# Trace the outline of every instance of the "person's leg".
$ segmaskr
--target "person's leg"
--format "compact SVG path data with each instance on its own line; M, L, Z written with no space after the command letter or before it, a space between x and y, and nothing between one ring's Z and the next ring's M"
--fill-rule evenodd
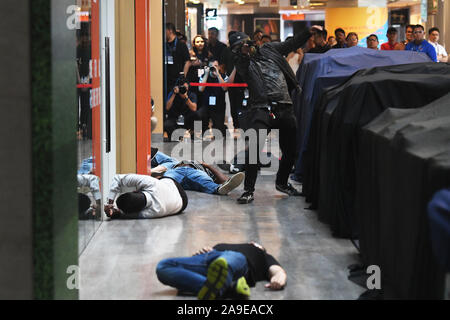
M195 121L201 121L201 112L200 114L197 110L196 112L190 111L185 116L185 128L189 130L191 130L191 135L194 133Z
M228 288L230 288L233 282L246 275L248 268L246 257L241 253L233 251L224 251L208 265L207 279L198 294L198 298L211 300L224 295Z
M212 194L216 194L220 185L214 182L213 180L206 172L189 167L182 167L185 177L183 186L186 190L190 190Z
M190 257L166 259L161 261L157 266L156 271L159 281L166 285L176 288L181 292L188 293L198 294L203 287L211 287L213 292L217 295L222 295L233 282L246 274L248 269L246 257L239 252L229 251L221 252L214 250L207 253ZM219 274L212 272L219 265L226 266ZM217 282L217 277L223 278L221 283ZM207 281L210 281L209 285Z
M172 169L179 161L161 152L157 152L153 159L152 158L151 164L152 168L162 165L166 167L168 169Z
M168 136L169 141L171 141L172 133L176 130L177 126L177 122L176 124L177 119L173 118L167 118L164 122L164 131L166 131Z
M225 114L226 108L225 104L221 104L219 105L218 105L212 110L211 115L212 120L213 124L213 128L217 129L221 132L224 139L226 138L226 127L224 123L225 121Z
M207 270L211 260L216 258L220 255L216 252L213 252L189 257L165 259L158 263L156 270L157 276L159 281L164 284L175 288L184 293L197 294L204 284L206 280Z
M258 167L260 160L260 154L265 144L265 140L266 136L260 136L260 130L266 130L268 133L269 125L266 118L266 121L257 121L253 123L252 128L256 130L257 137L257 141L256 150L253 146L249 145L248 151L246 153L245 158L246 156L245 173L245 183L244 187L245 191L250 192L254 192L255 188L255 184L257 179ZM250 163L251 160L256 157L250 153L257 151L257 159L256 163ZM260 114L260 116L265 116L264 114Z
M296 119L293 113L289 111L285 111L281 116L279 120L280 140L280 148L282 152L282 157L280 162L279 169L277 173L276 184L285 186L287 184L290 172L295 162L296 150L297 145L296 132L297 128Z
M183 188L183 189L187 190L185 187L184 182L185 178L185 174L182 169L185 167L181 167L179 168L171 169L164 173L164 177L170 178L178 182Z

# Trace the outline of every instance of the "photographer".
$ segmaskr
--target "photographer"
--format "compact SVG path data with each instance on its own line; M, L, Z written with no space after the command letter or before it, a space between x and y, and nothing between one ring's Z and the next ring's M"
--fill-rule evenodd
M298 88L298 83L292 70L284 57L304 45L313 34L309 30L305 30L289 40L279 43L267 43L259 48L245 33L239 32L232 35L230 39L230 45L233 55L237 72L248 85L249 95L249 104L241 119L241 125L244 129L267 130L276 128L280 130L280 145L282 156L276 178L276 189L291 196L300 196L299 192L288 183L289 174L294 164L297 145L296 140L296 119L294 113L292 100L290 95L294 89ZM254 192L258 169L258 163L251 164L247 155L246 163L245 192L237 201L242 204L251 203L254 199ZM260 153L264 145L264 139L258 133L257 154L259 163Z
M168 135L169 141L171 141L172 132L179 128L183 128L191 130L191 136L193 136L194 126L194 121L198 120L200 119L197 113L197 96L193 93L189 91L189 85L183 77L178 79L172 92L169 93L168 100L166 105L167 117L164 123L164 131L166 131Z
M226 138L225 113L226 106L225 93L227 91L227 87L206 87L200 86L198 90L202 93L202 102L201 107L199 110L199 115L202 121L202 129L204 133L208 129L209 119L212 119L213 128L220 130L222 137ZM219 83L223 84L228 82L228 78L226 75L219 72L219 64L217 60L210 61L209 66L205 68L205 73L200 82L203 83ZM230 82L234 82L234 76L236 72L234 71L230 77Z

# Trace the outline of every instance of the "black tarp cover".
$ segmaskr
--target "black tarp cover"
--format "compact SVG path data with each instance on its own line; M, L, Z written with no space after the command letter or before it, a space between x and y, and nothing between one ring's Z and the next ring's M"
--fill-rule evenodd
M382 285L386 298L415 299L438 299L443 297L444 281L444 271L433 254L427 212L427 205L437 190L450 186L450 93L422 108L405 110L397 109L388 109L361 130L359 135L356 179L355 208L357 223L360 228L360 250L365 265L379 265L382 273Z
M385 110L389 108L405 109L422 107L450 92L450 64L424 63L381 67L359 71L345 83L326 92L320 99L314 112L310 138L308 143L310 147L305 156L307 168L303 188L308 201L312 203L312 208L319 208L319 220L329 224L335 237L357 237L358 233L354 211L356 171L356 159L358 155L358 145L357 141L359 129L371 121Z

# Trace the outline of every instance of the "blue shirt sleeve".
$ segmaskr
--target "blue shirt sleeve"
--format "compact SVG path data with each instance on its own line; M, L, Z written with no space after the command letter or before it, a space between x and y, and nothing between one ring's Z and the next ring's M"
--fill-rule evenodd
M427 53L431 59L435 62L438 62L437 58L437 54L436 50L432 45L428 43L427 48Z

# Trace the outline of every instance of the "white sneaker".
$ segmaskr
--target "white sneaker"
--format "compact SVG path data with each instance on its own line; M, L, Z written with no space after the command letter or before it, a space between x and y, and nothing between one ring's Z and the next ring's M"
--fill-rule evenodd
M221 195L226 195L239 186L243 181L245 177L245 173L241 172L234 175L224 183L220 186L217 192Z

